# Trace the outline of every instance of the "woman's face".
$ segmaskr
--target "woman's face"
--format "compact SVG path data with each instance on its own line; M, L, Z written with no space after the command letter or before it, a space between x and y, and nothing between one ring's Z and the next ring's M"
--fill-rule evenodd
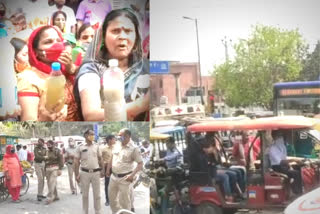
M94 30L92 27L89 27L87 28L81 33L80 38L79 40L83 43L90 43L92 40L94 36L95 31Z
M105 42L105 47L106 47L111 58L119 59L123 59L128 57L130 54L135 44L136 36L135 28L134 25L130 19L126 17L121 16L111 21L109 21L109 24L106 31Z
M20 63L28 63L29 59L28 54L28 47L29 46L25 45L24 46L16 56L16 60Z
M37 55L40 61L46 62L48 61L45 54L43 52L48 49L54 44L58 42L61 42L61 39L58 34L56 30L52 28L48 28L50 29L45 30L40 37L38 46Z
M66 22L65 18L62 14L58 14L55 18L53 24L56 26L62 31L64 30Z
M40 38L39 43L38 49L40 50L44 50L50 48L53 44L57 42L61 42L61 39L58 34L56 30L52 28L48 28L50 29L45 30L42 34Z

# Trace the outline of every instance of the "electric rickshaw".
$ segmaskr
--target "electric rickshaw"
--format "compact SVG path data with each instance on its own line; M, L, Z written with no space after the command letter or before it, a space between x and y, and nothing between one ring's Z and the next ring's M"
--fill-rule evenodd
M287 139L292 142L299 133L304 133L315 127L317 123L315 120L299 116L284 116L282 117L272 117L249 120L237 121L212 121L199 123L188 126L186 136L190 161L189 159L190 168L189 177L190 183L189 194L191 206L196 214L225 214L234 213L239 209L255 209L259 210L268 209L284 209L292 199L290 191L290 182L286 175L273 171L268 160L268 149L272 142L271 131L280 129L292 137ZM249 162L246 167L246 196L243 200L234 202L226 202L223 194L223 190L222 186L212 181L207 171L200 171L197 163L197 154L201 155L197 150L201 150L199 145L197 139L207 133L214 132L220 132L223 131L254 131L256 134L253 141L250 146L249 153L252 149L256 141L259 140L261 144L261 150L254 168L249 167ZM312 183L314 189L320 182L319 169L319 163L318 159L310 159L300 158L301 162L301 173L304 169L312 167L314 173L312 177ZM221 141L218 137L216 140L221 146Z
M150 135L150 141L153 146L153 153L151 157L150 164L150 176L155 180L155 185L150 185L151 207L150 213L152 214L173 213L171 214L182 213L189 213L189 209L188 204L189 204L188 185L187 173L188 173L187 167L183 164L178 166L174 168L168 168L165 163L161 160L165 157L167 149L166 145L169 140L172 136L168 134L161 134L153 131L152 128Z

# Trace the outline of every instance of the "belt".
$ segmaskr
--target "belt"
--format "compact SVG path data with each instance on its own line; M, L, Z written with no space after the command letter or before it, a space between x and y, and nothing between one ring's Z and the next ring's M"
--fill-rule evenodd
M101 168L91 169L81 168L82 171L86 172L91 173L99 171L101 171Z
M132 173L132 171L130 172L121 174L117 174L113 172L111 173L116 177L121 178Z

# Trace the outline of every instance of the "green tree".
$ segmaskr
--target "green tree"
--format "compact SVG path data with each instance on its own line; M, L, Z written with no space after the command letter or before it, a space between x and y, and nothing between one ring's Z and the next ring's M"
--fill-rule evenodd
M305 61L304 67L300 75L302 80L310 81L319 80L320 76L320 41L318 41L314 50L311 54L308 54L307 58Z
M271 106L273 94L273 84L277 82L288 81L294 81L298 79L303 65L303 61L306 55L307 47L298 30L284 30L276 27L268 26L258 25L253 28L251 36L247 39L240 40L239 43L234 45L236 54L234 60L225 63L214 68L213 74L216 79L216 86L215 91L221 91L228 105L237 107L241 106L258 105L270 108Z

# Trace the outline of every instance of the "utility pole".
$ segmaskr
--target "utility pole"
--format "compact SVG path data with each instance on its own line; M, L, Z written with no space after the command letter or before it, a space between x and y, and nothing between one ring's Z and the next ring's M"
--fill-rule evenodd
M204 105L203 92L204 92L202 86L202 81L201 70L200 55L199 38L198 33L198 29L197 18L192 18L184 16L182 17L185 19L187 19L195 21L196 33L197 42L198 58L198 64L199 78L200 82L201 96L201 104Z
M176 101L177 105L180 105L181 103L180 83L180 78L179 78L181 73L175 73L172 75L174 75L176 86Z
M225 58L226 62L229 62L228 45L228 41L226 36L225 35L224 39L221 40L221 41L225 48ZM230 43L233 41L230 39L229 42Z

